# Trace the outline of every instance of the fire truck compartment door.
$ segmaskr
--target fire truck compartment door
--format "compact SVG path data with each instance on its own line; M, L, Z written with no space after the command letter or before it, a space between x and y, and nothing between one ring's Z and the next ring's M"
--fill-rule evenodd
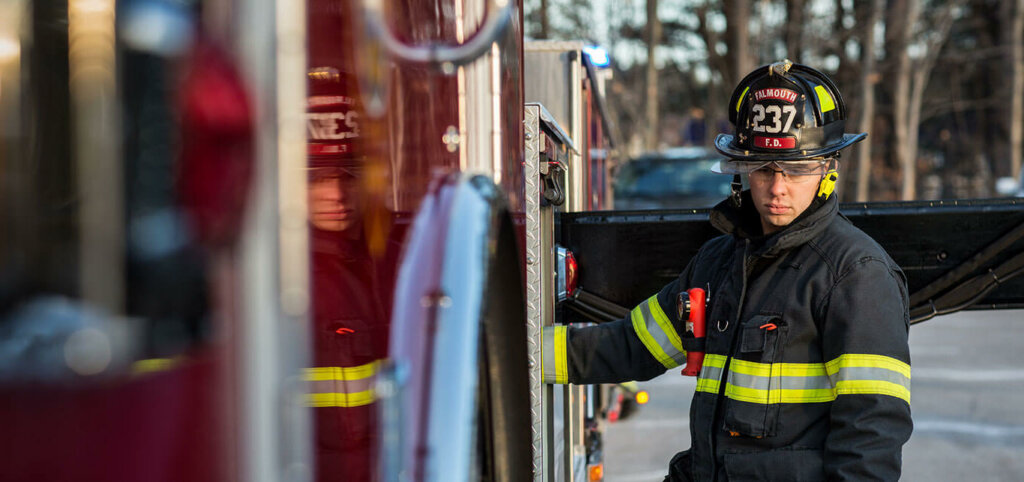
M898 202L888 203L843 203L840 212L882 245L906 274L910 292L912 321L923 321L936 315L963 309L1011 309L1024 307L1024 263L1024 198ZM708 209L687 210L578 212L558 214L558 242L575 253L579 266L579 286L587 293L622 306L634 306L678 276L703 243L721 234L708 223Z

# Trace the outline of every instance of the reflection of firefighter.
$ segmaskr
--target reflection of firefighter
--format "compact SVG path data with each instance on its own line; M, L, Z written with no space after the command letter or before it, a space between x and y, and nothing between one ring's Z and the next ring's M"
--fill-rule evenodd
M378 284L383 274L369 253L363 230L360 188L362 167L358 145L358 116L353 99L345 94L344 77L333 69L325 68L311 71L311 95L309 99L309 176L308 192L313 294L313 366L306 374L310 389L309 403L314 409L317 481L371 481L376 428L373 384L378 360L386 355L388 326Z
M719 135L715 147L730 159L720 162L719 171L736 174L735 194L711 210L710 222L725 234L706 243L678 278L632 311L627 319L583 329L546 328L542 363L546 382L586 383L649 379L683 363L687 351L705 351L690 411L691 449L674 457L667 480L898 480L901 467L901 448L911 434L907 294L903 273L879 245L838 214L835 185L839 151L866 136L844 133L845 107L835 85L819 71L785 61L758 69L741 81L729 104L735 135ZM694 287L711 287L704 343L687 334L675 308L678 292ZM740 192L740 174L747 175L751 190Z

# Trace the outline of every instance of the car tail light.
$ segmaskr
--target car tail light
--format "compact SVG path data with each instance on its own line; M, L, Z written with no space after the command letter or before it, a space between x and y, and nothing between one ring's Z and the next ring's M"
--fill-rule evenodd
M573 296L577 290L578 276L578 264L572 252L562 247L557 247L557 273L558 301L563 301Z

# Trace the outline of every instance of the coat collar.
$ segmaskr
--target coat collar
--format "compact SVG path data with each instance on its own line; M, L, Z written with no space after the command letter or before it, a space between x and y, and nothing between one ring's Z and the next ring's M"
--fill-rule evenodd
M837 196L833 195L824 201L814 201L808 209L782 230L767 236L763 236L759 215L755 207L749 189L741 193L742 204L739 208L733 205L730 199L721 202L713 208L710 214L710 222L717 229L725 234L730 234L739 239L750 240L755 247L755 255L767 257L775 257L781 252L803 244L820 235L827 227L838 212Z
M361 226L357 225L351 229L341 232L333 232L321 230L310 226L310 243L313 254L335 256L343 260L352 260L368 258L369 256L363 236Z

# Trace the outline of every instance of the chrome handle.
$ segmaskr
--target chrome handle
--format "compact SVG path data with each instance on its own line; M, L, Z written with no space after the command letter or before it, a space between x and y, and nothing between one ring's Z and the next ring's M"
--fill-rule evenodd
M369 37L380 43L389 56L406 62L425 63L440 66L446 70L450 70L457 66L468 64L486 52L492 44L504 35L511 24L516 12L514 3L508 0L488 0L486 23L467 41L458 45L451 45L433 42L421 45L408 45L396 38L384 22L382 11L382 0L368 0L362 5ZM501 11L494 11L500 7Z

